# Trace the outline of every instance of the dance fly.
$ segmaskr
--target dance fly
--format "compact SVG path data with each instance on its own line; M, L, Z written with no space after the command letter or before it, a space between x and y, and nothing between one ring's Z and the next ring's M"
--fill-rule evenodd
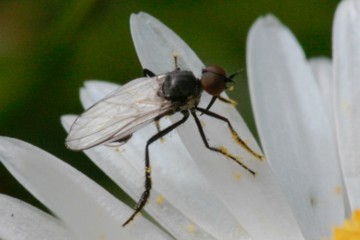
M219 95L226 89L226 84L232 81L235 74L227 76L223 68L213 65L203 69L201 79L196 78L192 72L177 68L173 71L163 74L157 75L147 69L143 69L145 77L133 80L122 86L96 103L79 116L73 124L66 140L66 146L72 150L85 150L101 144L110 145L116 143L124 143L130 139L133 133L151 122L158 122L162 117L179 112L183 115L182 119L161 130L158 127L158 132L147 140L145 148L145 188L131 216L124 222L123 226L127 225L145 205L149 197L152 184L149 151L150 144L164 136L187 120L191 113L194 119L206 148L219 153L233 160L251 174L255 175L254 171L249 168L238 159L221 148L210 146L207 140L199 119L196 113L207 115L226 123L235 141L256 158L262 159L262 155L253 151L238 135L227 118L209 110L217 99L227 103L232 103ZM198 106L203 90L213 96L206 109Z

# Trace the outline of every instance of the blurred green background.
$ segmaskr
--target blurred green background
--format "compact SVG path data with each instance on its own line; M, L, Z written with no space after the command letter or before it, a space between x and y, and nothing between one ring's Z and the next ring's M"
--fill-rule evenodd
M142 75L142 70L133 47L129 27L129 18L131 13L145 11L158 18L180 35L194 50L205 64L215 63L223 66L230 72L245 68L245 46L247 33L252 23L261 15L272 13L291 29L305 50L307 56L331 55L331 31L334 12L339 1L321 0L304 0L300 1L286 0L267 1L263 0L195 1L151 1L79 0L75 1L51 0L46 1L0 1L0 8L0 135L18 138L33 144L64 160L83 172L119 197L123 193L81 153L68 151L64 146L65 132L60 124L59 117L67 113L78 113L82 111L78 95L79 89L85 79L100 79L122 83ZM238 107L249 126L255 131L250 105L245 73L238 78L234 91L228 94L238 102ZM0 163L0 192L23 199L35 205L39 204L28 192L15 181Z

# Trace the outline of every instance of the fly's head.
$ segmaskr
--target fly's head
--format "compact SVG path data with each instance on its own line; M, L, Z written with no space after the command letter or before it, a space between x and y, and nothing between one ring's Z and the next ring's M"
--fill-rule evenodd
M216 97L220 95L226 88L226 84L230 82L233 82L232 77L235 77L232 75L229 77L226 76L226 73L224 69L216 65L210 65L203 69L201 79L200 78L202 88L208 93L213 96Z

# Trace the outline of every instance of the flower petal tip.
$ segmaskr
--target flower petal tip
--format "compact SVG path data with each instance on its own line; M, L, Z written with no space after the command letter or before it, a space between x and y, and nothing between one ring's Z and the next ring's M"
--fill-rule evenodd
M60 117L60 121L62 125L66 131L69 131L70 128L72 124L73 124L77 117L77 115L69 114L65 115L64 115Z
M356 0L344 0L346 1L341 1L338 7L338 11L345 11L344 14L346 14L352 17L358 16L360 13L360 1Z

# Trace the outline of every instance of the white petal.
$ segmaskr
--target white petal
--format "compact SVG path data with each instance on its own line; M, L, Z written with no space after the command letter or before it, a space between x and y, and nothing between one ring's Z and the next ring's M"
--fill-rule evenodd
M316 57L318 58L313 58L309 60L309 64L314 75L316 80L325 105L329 114L329 118L333 119L334 114L333 111L333 83L334 85L333 76L333 71L331 59L324 57Z
M342 183L338 163L334 132L313 75L306 60L303 52L293 35L273 15L258 19L251 29L248 39L247 60L251 94L256 120L264 151L274 170L278 175L283 189L288 198L306 239L318 239L322 237L331 235L333 224L339 224L344 216L344 200L341 191Z
M80 239L120 239L118 238L130 239L138 238L145 239L167 239L168 237L160 230L143 218L139 216L138 224L131 224L125 228L121 227L122 222L133 212L130 208L120 202L91 180L73 168L49 154L27 143L12 138L0 137L0 159L5 166L12 174L21 183L35 196L61 219L62 219L68 228ZM142 229L140 233L138 229Z
M338 141L342 167L350 205L352 209L360 208L360 150L359 146L360 134L360 110L359 106L360 100L360 24L360 1L356 0L341 1L336 13L333 32L333 40L334 82L335 114L337 126Z
M254 177L233 161L224 156L206 149L202 141L197 128L193 120L191 119L181 127L177 131L187 149L190 153L202 173L217 194L235 216L240 223L253 239L303 239L295 219L289 207L269 166L267 161L260 161L252 156L233 141L230 133L226 125L216 120L203 116L206 135L212 146L224 145L233 156L238 156L245 165L256 172L256 176ZM239 115L232 107L219 104L214 104L213 111L230 119L235 129L239 132L241 137L254 149L258 149L254 139Z
M106 95L117 89L120 85L114 83L95 80L89 80L84 83L84 88L83 86L80 90L80 98L83 105L85 109L89 108L92 105L103 98ZM91 95L87 95L83 93L87 91L91 92Z
M164 143L156 142L150 147L153 185L150 202L146 205L146 210L163 226L174 236L179 239L209 239L213 237L217 239L249 239L246 235L234 217L212 192L205 179L200 175L196 166L177 135L173 133L166 137ZM88 156L131 196L136 202L143 188L144 164L144 154L146 141L156 133L155 126L151 125L135 133L128 143L118 148L112 148L101 146L85 151ZM82 99L95 99L93 89L104 89L100 83L88 83L82 92ZM70 116L64 116L61 121L67 130L75 118ZM162 128L170 124L169 120L165 119L160 123ZM112 89L105 89L104 94Z
M131 35L142 67L150 70L156 74L166 73L172 71L177 67L184 70L191 70L197 78L200 78L204 65L193 50L175 33L161 22L147 13L141 12L140 13L131 15L130 20ZM212 99L210 95L205 92L201 96L202 101L208 103ZM174 57L177 56L177 65L176 67Z
M139 12L141 13L131 15L130 24L131 32L138 57L143 68L147 68L156 74L166 73L175 70L176 66L175 65L174 56L177 56L178 66L182 69L194 71L193 72L197 78L201 76L201 71L204 65L194 52L189 47L184 41L157 19L144 12ZM162 58L162 62L158 60ZM170 38L173 41L169 41Z
M0 195L0 239L5 240L28 240L51 239L57 240L74 239L71 233L63 225L63 223L51 216L17 199L1 194Z
M183 126L178 128L177 131L184 144L205 177L216 193L230 210L253 239L302 239L297 224L285 199L282 194L266 161L261 162L255 159L247 152L233 142L227 125L218 120L204 116L202 120L205 124L204 129L212 146L225 145L233 155L240 156L244 163L257 172L255 178L236 163L221 155L205 149L204 145L199 135L198 130L193 120L189 120ZM172 70L172 53L175 49L180 60L180 68L192 70L199 77L203 64L187 45L173 32L157 20L147 14L141 13L131 17L131 26L133 38L140 61L144 67L161 72ZM231 105L220 103L215 103L211 110L226 117L231 120L234 127L240 135L254 150L259 151L254 139L237 111ZM204 104L208 103L208 94L203 94L202 100Z

